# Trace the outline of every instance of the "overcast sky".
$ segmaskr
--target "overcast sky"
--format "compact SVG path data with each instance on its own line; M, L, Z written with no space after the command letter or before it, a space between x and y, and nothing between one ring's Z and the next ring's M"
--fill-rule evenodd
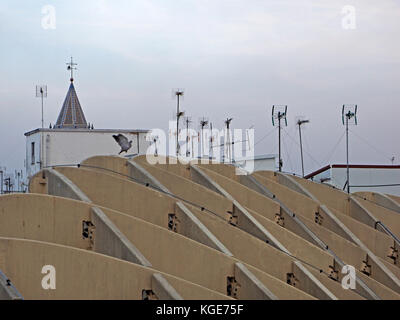
M344 131L341 121L341 104L358 104L358 127L350 127L351 163L390 164L390 158L395 155L395 164L400 162L399 138L400 66L400 1L392 0L327 1L207 0L134 0L36 1L2 0L0 4L0 166L23 169L25 153L25 132L41 126L40 99L35 98L35 84L48 84L48 97L45 101L45 126L55 122L68 89L69 77L65 64L72 55L78 64L75 80L75 86L87 120L98 128L166 128L176 107L171 95L171 88L185 88L185 97L181 107L195 120L206 115L216 127L222 127L225 117L233 117L232 127L244 129L254 125L256 142L272 130L271 109L273 104L288 104L288 126L283 133L284 170L300 172L300 158L295 118L301 114L311 120L303 133L304 139L306 173L330 163L345 163L345 139L337 144ZM255 154L277 153L277 132L273 132L255 146ZM42 27L43 9L47 4L55 7L55 30ZM347 4L355 8L355 25L350 24L342 10Z

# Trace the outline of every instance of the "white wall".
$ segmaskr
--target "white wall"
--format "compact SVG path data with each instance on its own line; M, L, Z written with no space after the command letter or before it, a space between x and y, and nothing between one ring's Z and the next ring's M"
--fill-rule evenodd
M26 169L26 176L27 178L33 175L40 170L40 150L41 144L40 142L41 136L40 132L36 133L26 137L26 159L25 163ZM32 165L31 148L31 143L34 142L34 149L35 157L34 162Z
M265 171L263 170L275 171L276 169L276 159L274 158L270 158L266 159L255 159L254 161L255 165L254 167L254 171Z
M274 158L269 158L257 159L257 158L253 160L249 159L243 159L235 161L237 165L243 168L248 171L265 171L263 170L275 171L276 169L276 159ZM252 163L250 162L254 161L254 167Z
M52 130L46 130L33 133L26 138L26 177L30 177L40 170L40 156L41 140L43 140L43 156L42 163L43 167L49 166L60 165L77 164L86 159L92 156L99 155L118 155L121 149L112 136L121 133L129 139L127 140L132 140L132 146L127 154L145 153L150 143L145 140L146 133L140 132L108 131L107 132L92 130L83 131L81 130L66 130L62 131ZM32 160L31 155L31 143L35 142L35 164L31 164ZM125 156L125 152L120 155Z

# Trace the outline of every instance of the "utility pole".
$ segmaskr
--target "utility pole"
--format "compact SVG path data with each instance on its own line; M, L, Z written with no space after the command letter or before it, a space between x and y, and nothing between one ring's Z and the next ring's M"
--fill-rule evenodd
M285 126L287 126L287 121L286 117L287 113L287 105L273 105L272 110L272 123L274 127L276 125L276 121L274 120L278 120L278 131L279 131L278 136L278 140L279 160L279 172L281 172L283 163L281 156L281 120L285 120L284 121Z
M350 123L350 120L355 120L351 124L357 125L357 105L343 105L342 110L342 122L346 127L346 171L347 179L346 183L347 187L347 192L349 195L350 191L350 183L349 164L349 146L348 131L348 127Z
M297 122L298 128L299 126L299 130L300 148L301 157L302 173L302 177L304 177L304 166L303 155L302 144L301 127L302 124L309 123L309 120L303 120L299 119Z

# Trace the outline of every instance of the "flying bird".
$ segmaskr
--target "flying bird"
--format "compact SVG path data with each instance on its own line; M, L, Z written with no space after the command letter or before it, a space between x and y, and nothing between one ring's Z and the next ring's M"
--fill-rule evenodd
M120 146L121 147L121 151L118 153L120 154L123 152L127 152L132 146L132 140L130 141L128 141L128 138L121 134L117 134L119 135L113 135L113 137L115 140Z

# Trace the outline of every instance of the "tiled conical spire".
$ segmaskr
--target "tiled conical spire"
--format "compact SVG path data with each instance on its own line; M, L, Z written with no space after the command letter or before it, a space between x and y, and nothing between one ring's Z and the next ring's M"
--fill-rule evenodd
M75 70L76 63L74 63L71 56L71 62L67 63L68 69L71 73L71 77L70 79L71 83L65 99L61 110L56 123L55 128L87 128L87 123L82 109L77 96L73 83L73 70Z
M72 81L71 83L65 99L61 110L56 123L56 128L87 128L87 123L82 109L79 101Z

